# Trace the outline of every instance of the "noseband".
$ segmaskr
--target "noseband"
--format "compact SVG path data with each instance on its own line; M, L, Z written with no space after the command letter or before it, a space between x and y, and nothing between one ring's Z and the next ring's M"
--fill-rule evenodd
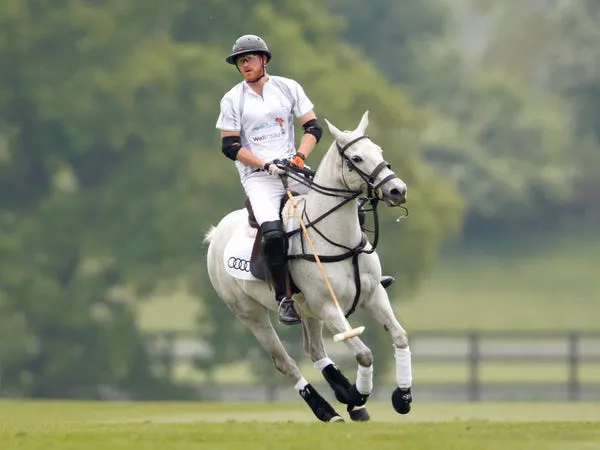
M380 162L370 174L368 174L362 170L345 154L349 147L350 147L357 142L363 139L370 139L366 134L350 141L342 147L339 144L336 139L336 146L339 153L347 163L350 171L355 170L367 184L367 196L369 199L374 197L374 195L382 185L391 180L397 178L396 174L392 172L391 174L385 177L378 183L374 184L375 180L381 171L392 166L386 161Z

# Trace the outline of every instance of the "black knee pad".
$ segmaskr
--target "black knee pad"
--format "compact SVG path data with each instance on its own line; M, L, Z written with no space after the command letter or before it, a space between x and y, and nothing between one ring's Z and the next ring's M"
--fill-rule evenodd
M283 228L282 222L278 220L279 221L271 221L262 223L260 228L262 233L261 248L265 259L268 265L273 266L284 266L287 261L287 257L288 243L286 234Z

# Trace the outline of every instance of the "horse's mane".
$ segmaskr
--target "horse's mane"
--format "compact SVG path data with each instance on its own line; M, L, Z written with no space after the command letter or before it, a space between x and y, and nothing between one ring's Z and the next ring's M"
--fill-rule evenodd
M335 158L335 153L332 151L336 144L335 139L331 144L330 146L321 160L318 167L316 174L316 176L323 172L323 167L333 166L334 161L330 161L330 160Z
M339 156L336 144L335 138L321 160L316 173L315 180L316 181L323 176L330 178L334 174L323 175L323 168L326 167L335 168L335 161ZM348 142L357 136L357 134L351 131L345 130L343 133ZM340 142L340 145L343 145L343 142Z

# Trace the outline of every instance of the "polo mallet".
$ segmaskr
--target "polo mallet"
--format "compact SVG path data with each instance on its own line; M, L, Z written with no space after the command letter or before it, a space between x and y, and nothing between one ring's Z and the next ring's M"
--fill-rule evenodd
M287 184L287 180L284 180L284 184L288 198L291 202L295 215L300 224L304 235L314 256L317 265L327 287L331 296L333 302L340 314L346 327L346 331L334 335L333 340L336 342L344 341L362 334L366 327L362 326L355 328L351 328L340 306L337 298L330 283L319 257L306 228L298 208L296 200L293 196Z

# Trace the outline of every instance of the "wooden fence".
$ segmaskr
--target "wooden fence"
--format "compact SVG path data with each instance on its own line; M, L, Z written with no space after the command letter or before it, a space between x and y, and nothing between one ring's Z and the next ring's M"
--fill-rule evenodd
M461 363L466 366L467 374L463 388L467 399L471 401L479 401L486 398L484 393L495 387L506 392L519 387L516 398L530 387L546 387L547 391L554 390L558 395L539 394L540 397L575 401L587 399L600 400L600 331L555 331L549 330L537 331L529 330L509 331L505 330L487 331L441 331L423 330L411 333L412 347L415 363L424 362L447 363ZM526 378L520 379L519 365L538 366L543 370L548 364L563 367L566 376L561 380L549 382ZM496 382L486 381L482 375L482 370L489 363L509 366L513 372L510 382ZM582 376L582 369L585 369L586 376Z
M409 333L415 371L415 388L421 392L421 396L433 400L468 400L473 402L491 400L563 400L567 401L600 400L600 331L509 330L483 331L458 330L454 331L424 330L414 330ZM192 331L166 331L150 333L149 338L153 343L154 355L168 373L172 373L177 364L207 358L211 351L210 345L198 343ZM550 380L535 379L535 373L543 373L546 366L558 367L565 376ZM333 356L337 362L351 358L345 347L334 347ZM494 366L508 370L511 374L509 381L498 380L493 376ZM446 367L459 367L465 374L457 379L448 379ZM281 382L268 388L268 399L273 400L282 397L277 393ZM424 381L417 375L421 366L433 367ZM528 367L521 378L520 365ZM300 349L295 347L294 352L299 355Z

